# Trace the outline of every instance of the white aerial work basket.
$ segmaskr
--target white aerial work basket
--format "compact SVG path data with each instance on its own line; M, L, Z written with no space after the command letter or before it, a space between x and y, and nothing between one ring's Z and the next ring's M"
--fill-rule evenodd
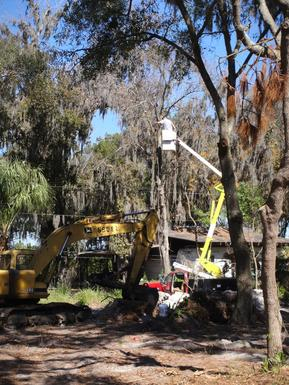
M176 132L171 130L163 129L162 132L162 150L165 151L176 151Z

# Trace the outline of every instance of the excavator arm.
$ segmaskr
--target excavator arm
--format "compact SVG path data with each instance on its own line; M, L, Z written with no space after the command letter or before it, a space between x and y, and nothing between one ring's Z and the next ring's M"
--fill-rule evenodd
M46 239L41 247L35 252L31 262L31 269L35 271L35 275L36 279L54 258L62 254L63 250L71 244L80 240L124 234L135 233L134 245L130 264L129 265L127 279L125 283L125 292L132 292L138 284L142 274L142 268L149 254L150 249L156 236L158 221L158 217L155 211L151 210L144 220L136 222L132 221L125 222L123 217L119 215L107 215L91 218L84 219L77 222L57 229Z
M62 254L63 251L67 246L80 240L87 240L99 237L105 237L115 235L141 232L144 226L143 222L127 222L110 221L104 219L100 220L93 218L79 221L70 225L65 226L55 230L44 242L42 246L35 252L31 262L31 267L35 272L36 277L42 272L55 257Z
M155 239L157 230L158 220L157 215L155 211L151 211L143 222L143 226L141 230L136 233L136 234L132 256L132 263L130 268L128 272L128 276L126 282L126 290L131 291L137 286L142 275L142 269L146 261L151 247Z
M35 250L7 250L2 254L10 257L10 265L0 271L0 299L15 300L36 300L48 297L47 288L48 279L45 279L45 270L53 259L62 254L65 248L71 244L80 240L88 240L94 238L133 233L135 234L133 252L125 286L130 290L136 287L141 276L142 267L148 256L150 248L154 240L157 230L158 218L155 211L151 210L143 220L133 221L125 220L126 215L105 215L91 218L87 218L66 226L60 227L50 234L39 249ZM30 257L30 261L25 269L17 267L17 257L26 255Z

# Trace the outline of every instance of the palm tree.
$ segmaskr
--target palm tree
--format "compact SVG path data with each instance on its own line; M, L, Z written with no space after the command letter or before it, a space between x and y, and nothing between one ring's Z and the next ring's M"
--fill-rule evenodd
M4 158L0 159L0 230L1 234L0 243L0 250L6 249L11 226L17 214L24 210L30 212L46 208L52 201L52 191L40 168L32 168L30 165L23 161L10 161Z

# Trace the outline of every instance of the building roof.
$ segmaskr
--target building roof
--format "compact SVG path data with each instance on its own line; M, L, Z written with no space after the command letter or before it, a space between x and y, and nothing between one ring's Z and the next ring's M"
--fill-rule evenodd
M169 230L169 238L187 241L196 242L196 235L194 231L188 231L189 230L185 229L180 230ZM229 231L226 229L220 227L215 230L212 243L216 245L223 245L231 243ZM262 245L262 234L254 231L248 228L244 228L245 237L248 243L252 243L255 245ZM198 229L197 238L197 243L204 243L208 232L204 229ZM277 245L289 245L289 238L283 238L279 237L277 241Z

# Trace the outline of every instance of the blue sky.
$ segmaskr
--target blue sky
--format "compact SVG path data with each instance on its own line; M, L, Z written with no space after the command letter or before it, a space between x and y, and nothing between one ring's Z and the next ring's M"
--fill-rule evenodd
M112 134L120 131L120 127L117 115L110 110L103 119L97 112L92 121L93 130L89 140L94 143L97 138L103 137L107 134ZM0 0L0 22L9 23L12 19L25 18L26 2L22 0ZM218 58L225 57L224 47L222 41L217 41L209 36L205 38L203 45L207 55L211 60L208 61L209 70L214 72L217 70L218 62ZM66 0L37 0L41 7L46 8L49 4L54 9L61 7ZM240 65L247 53L243 53L237 59ZM226 75L226 69L222 75ZM224 65L224 61L222 61Z
M101 114L96 113L92 121L92 125L93 129L90 138L91 143L95 143L96 138L103 137L107 134L113 134L120 131L120 127L116 113L108 111L104 118L99 115ZM26 9L26 2L22 0L0 0L0 22L9 24L13 19L24 18ZM50 5L52 9L60 7L66 0L39 0L40 4L45 8Z
M118 120L119 120L117 114L111 111L108 111L108 112L104 118L101 117L99 113L95 113L94 117L92 121L93 130L90 139L91 142L94 143L96 142L96 138L105 136L107 134L113 134L119 132L120 132L120 126Z

